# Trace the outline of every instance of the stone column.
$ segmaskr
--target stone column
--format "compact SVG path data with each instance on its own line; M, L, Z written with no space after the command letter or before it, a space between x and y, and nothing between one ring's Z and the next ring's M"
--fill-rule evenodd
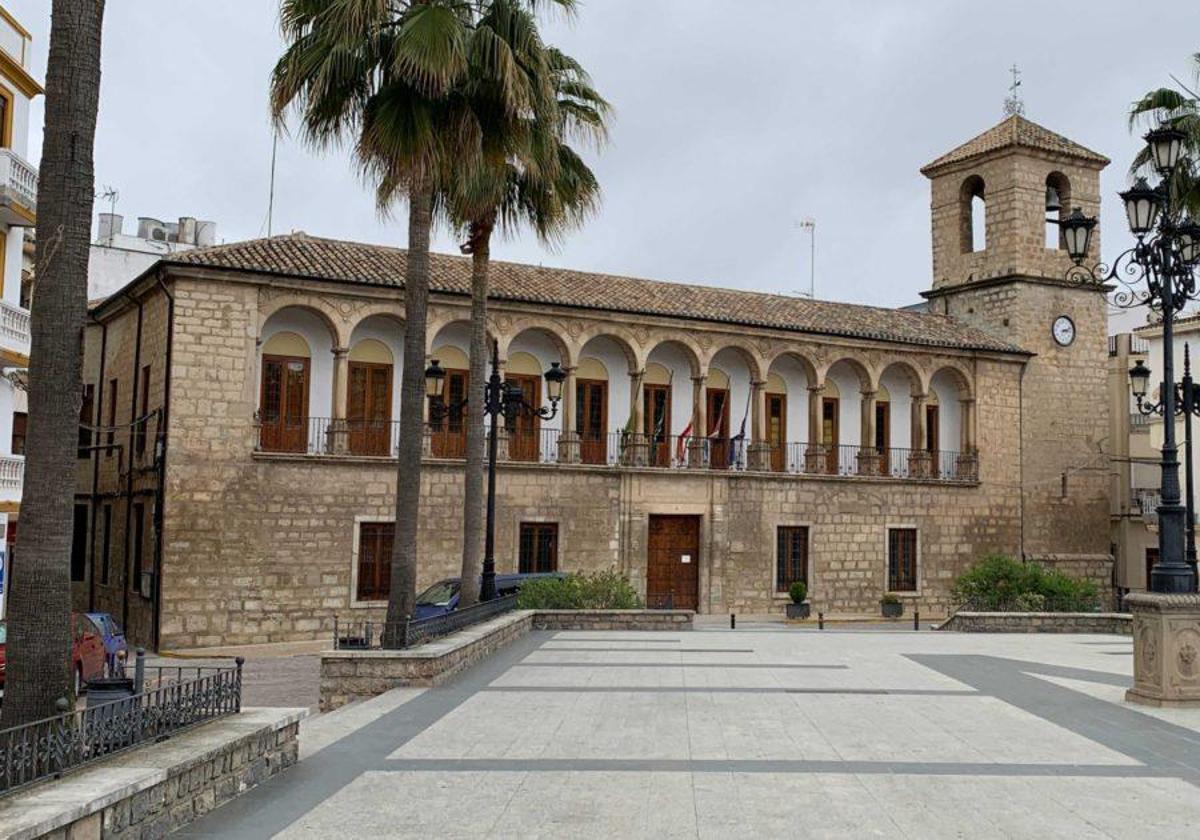
M564 367L566 375L561 403L562 430L558 442L558 462L575 464L581 462L579 426L576 402L576 367Z
M332 414L328 431L327 451L331 454L346 454L349 450L347 417L348 407L349 370L349 348L335 347L333 351L333 399Z
M692 377L693 387L692 433L688 441L688 468L706 468L708 464L707 422L706 405L706 387L707 375L701 375Z
M880 453L875 449L877 391L869 390L862 390L860 398L860 449L858 455L857 471L859 475L868 476L879 476Z
M960 400L961 426L961 432L960 451L956 459L955 470L955 477L960 480L969 481L978 481L978 454L976 438L976 423L975 402L974 398L964 398Z
M926 448L927 424L926 410L928 394L912 394L911 407L911 442L908 467L910 477L924 478L930 475L932 461L931 454Z
M426 396L422 396L422 416L423 420L422 425L422 454L423 458L429 458L433 456L431 419L430 412L430 399ZM427 368L430 360L427 356L426 363ZM422 393L426 393L425 389L423 384Z
M822 404L825 391L824 384L809 387L808 422L808 442L806 447L804 469L805 473L823 474L828 472L828 461L822 433Z
M644 370L629 370L632 430L624 433L622 437L622 463L628 466L646 466L649 462L649 444L644 432L645 426L644 400L642 386L645 374Z
M1125 603L1132 613L1134 652L1134 685L1126 692L1125 699L1130 702L1152 706L1193 707L1200 708L1200 594L1164 594L1139 592L1126 595Z
M504 417L501 414L498 418L497 453L497 461L509 461L509 434ZM497 369L503 388L504 386L506 367L507 361L505 357L498 360ZM490 434L491 424L491 416L485 416L485 421ZM487 373L490 379L491 372L489 364Z
M753 381L751 385L751 441L747 450L748 455L747 466L749 470L767 471L771 469L771 445L766 439L766 381Z

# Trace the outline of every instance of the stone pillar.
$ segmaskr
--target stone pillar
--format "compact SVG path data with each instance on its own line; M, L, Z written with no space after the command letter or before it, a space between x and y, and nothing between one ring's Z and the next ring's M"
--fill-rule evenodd
M806 473L823 474L828 472L828 461L822 433L822 403L825 391L823 384L809 387L808 422L808 441L805 454L804 470Z
M692 434L688 441L688 467L698 469L708 467L708 454L706 400L706 387L707 375L702 375L692 377L693 386Z
M879 476L880 454L875 448L876 424L875 412L877 400L877 391L869 390L862 390L860 398L860 449L858 455L857 471L859 475L868 476Z
M346 454L349 450L347 417L348 407L349 370L349 348L335 347L333 351L333 399L332 414L328 431L328 453L333 454Z
M753 381L751 385L751 439L747 451L748 455L747 468L751 470L766 471L771 470L771 445L766 439L766 381Z
M509 432L504 418L501 414L498 418L497 453L497 461L509 461ZM506 358L502 358L498 360L497 370L503 387L507 362ZM485 416L485 421L490 434L491 424L491 416ZM491 372L489 364L488 375L490 379Z
M978 452L976 438L976 425L975 400L971 398L960 399L961 422L961 434L960 451L956 459L955 470L955 477L960 480L969 481L978 481Z
M433 431L431 425L430 400L428 396L423 396L421 401L422 409L422 454L423 458L428 458L433 457L432 437ZM430 360L427 356L426 363L427 368ZM422 393L426 393L425 389L423 384Z
M912 394L911 405L911 441L908 466L910 477L924 478L930 476L932 460L931 453L925 448L927 432L927 426L926 407L928 398L927 394Z
M1127 595L1124 601L1132 613L1134 649L1134 685L1124 695L1127 701L1150 706L1200 707L1200 594L1164 594L1139 592Z
M574 464L581 462L579 426L576 402L576 367L564 367L566 375L561 403L562 428L558 442L558 462Z
M621 462L628 466L646 466L649 462L649 445L647 437L644 432L645 425L644 399L642 386L645 374L644 370L629 370L632 431L626 431L622 436Z

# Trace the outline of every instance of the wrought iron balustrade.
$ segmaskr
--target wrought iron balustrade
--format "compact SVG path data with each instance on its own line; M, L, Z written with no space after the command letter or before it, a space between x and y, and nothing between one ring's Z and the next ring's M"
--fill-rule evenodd
M151 742L163 740L189 728L215 719L240 712L243 660L239 657L231 667L163 668L146 683L151 686L139 694L0 731L0 795L47 778L54 778L99 759ZM195 670L196 676L187 678Z
M409 648L458 631L515 609L517 604L517 595L512 594L429 618L404 622L392 622L356 619L348 621L334 616L334 648L340 650L363 650L387 648Z

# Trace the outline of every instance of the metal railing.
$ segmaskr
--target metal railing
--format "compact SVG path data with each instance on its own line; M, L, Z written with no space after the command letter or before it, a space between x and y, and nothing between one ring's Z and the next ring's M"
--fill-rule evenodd
M618 431L601 436L577 435L575 462L584 464L671 469L695 468L739 472L751 470L802 475L841 477L876 477L900 479L978 482L978 453L972 452L916 450L898 447L881 448L796 442L777 444L755 444L739 437L649 436ZM294 422L268 419L258 421L258 449L265 452L395 458L399 444L398 421L358 421L310 418ZM502 461L553 464L563 460L563 435L559 429L544 429L502 431ZM460 425L427 428L430 457L461 460L465 455L465 432Z
M334 617L333 641L335 650L364 650L388 648L410 648L439 637L447 635L515 609L517 604L517 594L497 598L465 608L424 619L405 622L392 622L358 619L347 621Z
M31 210L36 208L38 180L38 169L10 149L0 149L0 186L22 205Z
M22 486L25 461L25 457L18 455L0 455L0 491L20 490Z
M171 679L160 674L154 686L131 696L0 731L0 793L5 793L47 778L53 778L97 760L150 742L159 741L199 724L241 711L242 660L239 656L233 666L200 668L193 679ZM181 677L192 667L179 671Z

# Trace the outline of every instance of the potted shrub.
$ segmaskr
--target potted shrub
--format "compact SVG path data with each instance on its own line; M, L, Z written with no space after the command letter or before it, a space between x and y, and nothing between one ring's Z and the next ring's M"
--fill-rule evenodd
M791 619L806 619L810 616L811 606L806 602L807 594L807 588L805 583L797 581L791 584L789 591L790 603L786 605L786 618Z
M881 599L880 603L883 617L892 619L899 618L903 615L903 603L897 595L890 593L886 593Z

